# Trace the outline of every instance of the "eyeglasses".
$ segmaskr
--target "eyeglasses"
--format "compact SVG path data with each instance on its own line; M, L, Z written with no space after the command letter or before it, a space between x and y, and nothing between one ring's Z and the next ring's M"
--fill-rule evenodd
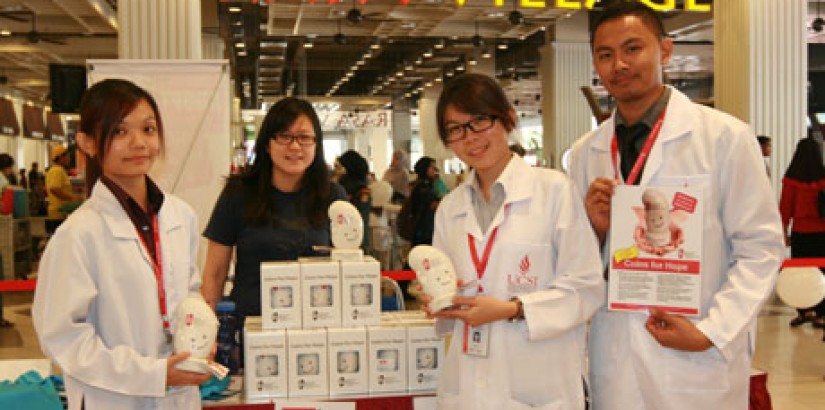
M475 133L479 133L487 130L493 127L498 116L490 115L477 115L470 120L462 124L453 124L446 127L446 132L447 136L446 140L448 144L460 141L466 138L468 129Z
M277 144L282 145L289 145L296 141L302 146L313 146L316 142L316 136L312 135L304 134L292 134L285 132L280 132L271 137Z

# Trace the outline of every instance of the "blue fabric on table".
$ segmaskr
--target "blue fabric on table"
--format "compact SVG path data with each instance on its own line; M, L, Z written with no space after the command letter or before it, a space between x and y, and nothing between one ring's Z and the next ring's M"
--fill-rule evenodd
M12 382L8 380L0 382L0 409L9 410L59 410L64 409L56 388L51 378L44 379L35 371L31 370L18 377L16 381Z

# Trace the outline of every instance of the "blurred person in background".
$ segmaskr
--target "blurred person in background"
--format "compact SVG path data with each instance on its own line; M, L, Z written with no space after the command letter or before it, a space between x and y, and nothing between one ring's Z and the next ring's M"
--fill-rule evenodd
M383 175L382 180L390 183L393 189L393 195L391 201L398 204L402 203L410 194L409 173L409 155L403 150L399 149L394 151L390 165Z
M791 257L796 258L812 258L825 256L825 217L818 212L818 196L825 188L825 167L818 143L813 138L804 138L799 141L793 156L782 181L782 190L780 198L780 212L787 245L791 247ZM808 322L817 328L825 328L825 300L813 307L798 310L798 316L790 322L790 326L796 327ZM790 235L787 234L790 225Z
M362 217L364 234L361 247L364 251L368 251L369 247L369 224L371 204L371 193L368 187L369 183L368 179L369 167L367 160L355 150L348 150L341 155L337 160L345 170L344 174L339 177L338 182L346 191L350 201L357 209Z

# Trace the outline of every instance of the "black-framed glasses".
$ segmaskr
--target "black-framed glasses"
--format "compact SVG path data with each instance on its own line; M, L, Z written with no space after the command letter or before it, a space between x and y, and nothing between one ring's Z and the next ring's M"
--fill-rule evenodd
M447 143L454 143L465 139L467 135L467 130L477 133L485 131L493 127L498 117L494 115L476 115L471 120L461 124L451 124L446 127L446 139Z
M289 145L296 141L302 146L310 146L316 144L316 136L307 134L293 134L286 132L280 132L271 137L277 144L282 145Z

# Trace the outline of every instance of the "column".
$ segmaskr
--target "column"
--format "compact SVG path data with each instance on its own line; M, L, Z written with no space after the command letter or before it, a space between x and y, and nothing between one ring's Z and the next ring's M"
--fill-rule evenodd
M200 59L202 54L201 37L201 5L199 0L118 0L118 20L120 28L118 38L118 54L120 59Z
M548 32L548 43L540 49L541 57L540 69L542 80L543 153L548 167L562 169L561 160L563 153L572 146L573 142L592 129L592 113L579 87L591 85L592 73L592 60L587 29L588 25L588 17L586 11L578 11L568 18L561 20L556 24L554 32Z
M716 108L729 113L750 124L758 134L768 135L772 138L773 151L770 164L773 186L778 193L781 179L793 154L797 141L806 135L807 98L806 94L807 74L806 14L808 1L744 0L727 0L713 3L715 20L714 29L715 44L714 55L714 91Z

